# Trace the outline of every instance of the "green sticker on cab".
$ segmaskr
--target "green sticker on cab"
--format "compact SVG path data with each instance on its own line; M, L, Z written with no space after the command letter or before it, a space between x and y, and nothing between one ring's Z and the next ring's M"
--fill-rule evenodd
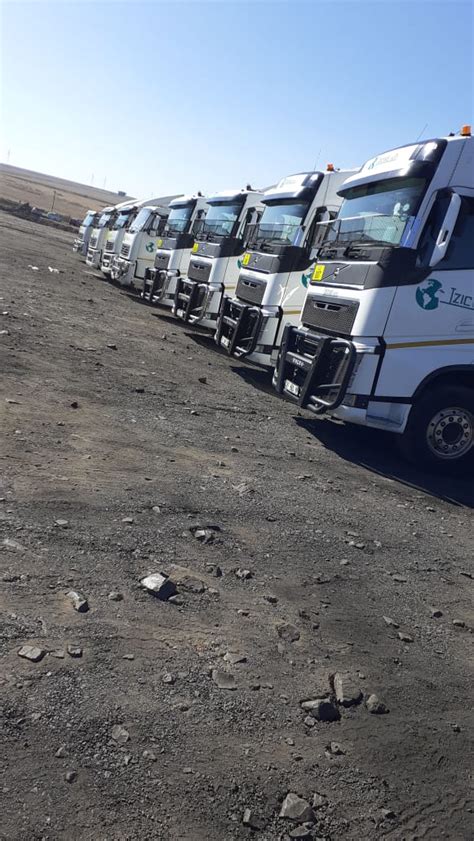
M325 265L316 265L311 279L313 281L321 281L323 277L325 269Z

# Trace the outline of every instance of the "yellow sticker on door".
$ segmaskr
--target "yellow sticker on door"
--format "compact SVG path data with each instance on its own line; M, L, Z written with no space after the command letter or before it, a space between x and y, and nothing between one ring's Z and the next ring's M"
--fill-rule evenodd
M324 273L325 267L324 265L316 265L311 279L313 281L321 281L323 277Z
M250 260L251 256L251 254L247 252L243 255L242 264L243 266L247 266Z
M197 242L195 242L192 247L192 252L195 253L197 252L199 247L199 243Z

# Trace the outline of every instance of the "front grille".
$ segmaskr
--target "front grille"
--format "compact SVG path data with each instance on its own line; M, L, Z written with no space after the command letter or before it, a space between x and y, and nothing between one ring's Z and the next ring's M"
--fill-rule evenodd
M111 252L114 248L114 242L112 241L107 241L105 247L105 251Z
M359 305L358 302L341 302L340 299L330 298L319 299L315 296L308 294L306 300L301 316L301 320L304 325L337 334L341 336L350 335L355 320Z
M241 276L239 277L236 289L236 297L239 299L252 304L261 304L265 293L266 285L266 280L251 279Z
M89 247L93 249L97 246L98 237L94 236L90 238Z
M168 253L156 253L155 258L154 265L156 269L163 270L167 269L170 261L171 255Z
M128 257L130 252L130 245L129 245L125 243L121 245L121 256L126 257Z
M195 260L191 260L188 270L188 276L190 279L205 283L208 281L211 272L212 264L210 263L205 263Z

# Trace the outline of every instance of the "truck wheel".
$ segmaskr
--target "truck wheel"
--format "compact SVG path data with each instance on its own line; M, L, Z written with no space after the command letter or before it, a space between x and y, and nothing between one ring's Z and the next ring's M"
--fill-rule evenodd
M425 395L412 407L405 432L402 436L398 436L401 450L409 460L434 468L442 472L461 475L469 471L474 466L474 392L465 386L442 386Z

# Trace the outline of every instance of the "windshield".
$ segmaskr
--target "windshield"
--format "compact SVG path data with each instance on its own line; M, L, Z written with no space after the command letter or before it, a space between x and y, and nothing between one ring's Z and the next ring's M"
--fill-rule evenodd
M276 240L281 241L287 244L293 244L308 208L308 202L299 202L292 201L282 203L266 205L256 232L256 241L272 241Z
M123 228L127 225L133 210L127 210L129 211L124 211L120 213L115 222L113 228L115 230Z
M143 230L151 216L153 212L149 209L143 208L138 214L134 220L130 227L130 233L135 233Z
M427 183L425 178L394 178L357 186L344 192L344 199L337 218L333 223L320 223L330 225L326 241L361 242L368 243L372 242L399 245L406 227L416 214Z
M202 231L204 233L209 232L217 235L226 236L231 235L234 225L240 214L242 206L241 202L233 203L222 203L210 205L203 222Z
M99 220L98 225L99 228L103 228L107 226L112 216L112 215L111 211L107 213L102 213Z
M194 208L194 203L188 205L171 209L166 228L166 232L179 233L183 232L186 230Z
M96 215L94 212L88 212L82 223L82 227L87 227L91 226L94 222Z

